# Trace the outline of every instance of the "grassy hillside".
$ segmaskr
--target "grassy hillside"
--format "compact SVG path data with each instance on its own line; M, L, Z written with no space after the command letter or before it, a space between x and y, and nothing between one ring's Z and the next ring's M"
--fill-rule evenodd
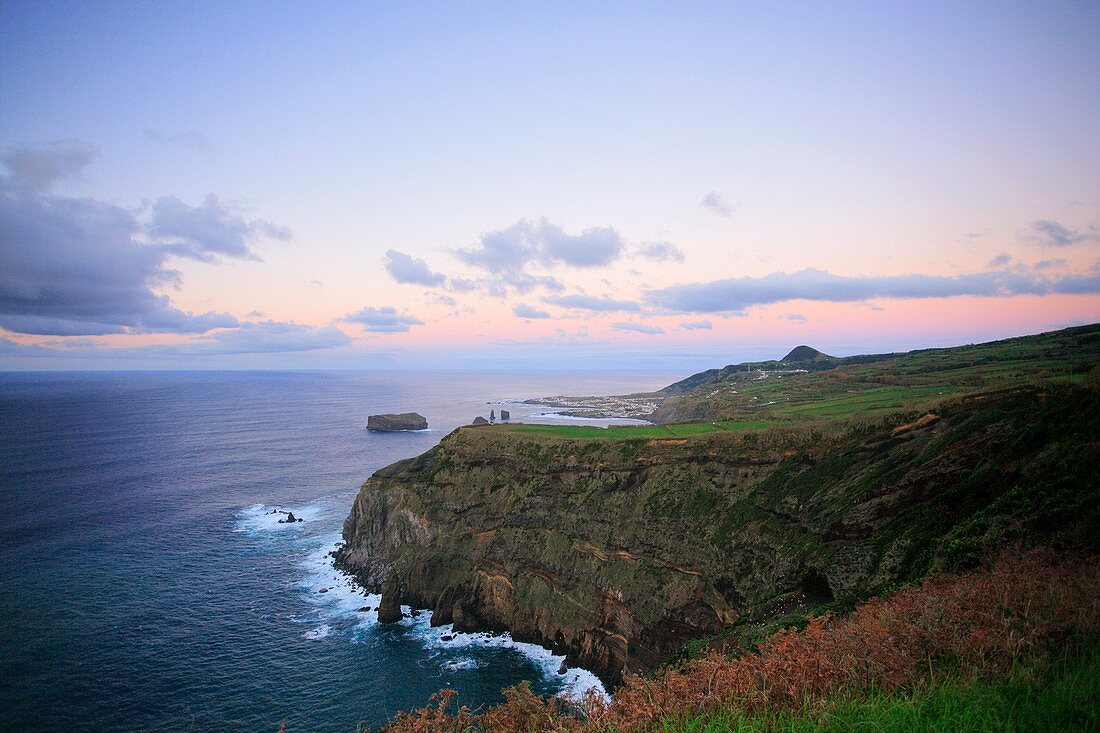
M655 422L769 420L818 420L927 407L946 397L1045 383L1082 381L1100 362L1100 324L1001 341L946 349L923 350L897 355L875 355L792 363L777 361L736 365L695 375L668 388L668 396L652 417Z
M1094 650L1073 658L1072 644L1096 647L1100 609L1096 554L1100 548L1100 325L983 345L848 359L826 357L716 370L692 377L690 391L665 399L662 425L603 428L517 424L460 428L424 455L381 469L362 487L346 524L338 561L368 586L389 585L392 600L432 610L433 622L454 624L456 630L509 629L517 639L545 644L620 687L611 704L578 717L565 701L542 701L515 689L503 709L480 716L434 707L395 723L401 733L466 729L602 731L834 730L845 721L889 729L924 721L947 730L988 720L1000 703L1050 694L1002 723L1008 731L1051 720L1096 720L1096 706L1082 706L1073 678L1096 666ZM995 570L970 571L999 550L1040 546L1051 551ZM964 707L950 706L953 695L967 695ZM1065 654L1066 664L1050 666L1051 655Z

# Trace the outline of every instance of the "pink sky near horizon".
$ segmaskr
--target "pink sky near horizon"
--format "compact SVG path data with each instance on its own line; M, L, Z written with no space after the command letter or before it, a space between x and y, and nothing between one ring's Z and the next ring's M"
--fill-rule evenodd
M377 360L399 364L505 354L532 366L624 360L650 365L719 364L733 352L756 358L802 342L840 355L983 341L1100 320L1100 5L1075 1L1005 7L936 2L898 8L874 3L796 7L760 6L529 7L501 13L480 7L334 5L261 8L249 4L52 7L24 4L0 8L0 246L0 369L353 366Z

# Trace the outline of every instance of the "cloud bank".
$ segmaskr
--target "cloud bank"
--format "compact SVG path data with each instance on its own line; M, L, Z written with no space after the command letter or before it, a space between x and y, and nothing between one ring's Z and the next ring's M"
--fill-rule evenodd
M65 178L79 175L95 156L95 148L87 143L70 142L12 149L1 158L6 170L0 180L0 326L10 331L29 334L66 336L132 333L204 333L212 329L237 327L238 319L227 313L211 312L195 314L175 308L168 297L153 290L179 285L180 275L166 264L174 254L210 262L223 257L246 259L255 257L249 246L261 237L286 238L288 231L263 220L246 220L211 196L199 207L190 207L174 197L159 198L147 223L138 217L140 212L90 198L73 198L50 193L49 188Z
M965 296L1006 297L1017 295L1100 294L1100 271L1050 278L1030 269L1000 270L950 276L915 274L895 276L842 276L816 269L806 269L793 273L775 273L760 277L730 278L708 282L682 284L646 291L644 299L651 306L673 312L688 313L710 313L739 312L749 307L795 300L850 302L874 299L917 299Z
M656 326L652 326L644 324L628 322L616 322L611 324L612 328L618 330L629 331L649 335L656 335L665 333L664 329Z
M542 298L542 302L567 308L600 312L609 312L624 311L635 312L640 310L641 306L637 302L602 297L590 296L579 294L571 294L562 296L549 296Z

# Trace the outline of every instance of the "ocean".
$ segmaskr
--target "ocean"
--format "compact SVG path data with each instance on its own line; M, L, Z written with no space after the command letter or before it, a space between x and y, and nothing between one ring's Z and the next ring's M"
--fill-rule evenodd
M677 379L677 374L629 373L114 372L0 373L0 729L27 731L275 731L284 720L288 731L349 731L378 726L394 713L422 705L430 694L446 686L459 690L459 702L475 707L496 702L501 688L529 679L539 693L577 692L599 682L583 669L557 675L561 657L503 636L463 635L443 642L449 627L429 628L427 613L386 627L358 608L379 604L332 567L330 556L357 489L377 469L430 448L452 429L501 406L490 402L558 394L615 394L656 389ZM377 435L364 430L369 413L419 411L430 421L428 431ZM537 406L506 404L514 420L550 421ZM306 521L280 525L276 511L291 511Z

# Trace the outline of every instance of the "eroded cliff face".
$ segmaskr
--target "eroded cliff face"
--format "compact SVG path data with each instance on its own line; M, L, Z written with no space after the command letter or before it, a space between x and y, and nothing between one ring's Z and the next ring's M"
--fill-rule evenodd
M458 630L510 630L517 639L548 645L615 684L625 672L650 670L680 650L684 642L719 631L749 611L785 611L801 603L863 597L895 581L917 577L935 563L950 562L1002 537L1010 524L1024 537L1037 519L1019 520L1028 498L1012 498L1038 481L1055 500L1095 481L1097 424L1094 392L1022 391L946 405L931 417L915 413L872 421L829 436L814 428L778 427L758 433L721 432L689 439L571 440L484 428L460 428L427 453L380 470L361 488L345 527L338 563L375 589L386 582L405 604L433 610L433 623L453 623ZM1095 511L1063 526L1056 531L1087 533L1096 519Z

